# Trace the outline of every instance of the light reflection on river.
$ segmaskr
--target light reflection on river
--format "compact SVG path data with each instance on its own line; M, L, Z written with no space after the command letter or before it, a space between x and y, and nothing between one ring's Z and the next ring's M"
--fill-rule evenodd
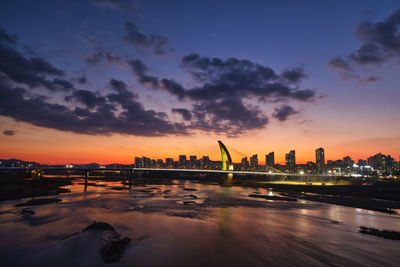
M28 207L37 213L33 216L23 218L19 212L23 209L14 205L27 200L9 201L0 203L0 254L2 265L90 266L103 264L98 252L98 240L89 235L81 233L82 229L95 220L110 223L123 236L129 237L133 240L118 264L125 266L220 266L224 265L241 266L313 266L317 265L352 266L395 266L400 264L400 242L357 233L360 225L400 231L400 217L371 211L300 200L296 202L275 201L250 198L249 194L275 195L272 190L208 185L187 181L176 181L171 185L153 185L129 187L118 182L95 182L97 186L89 185L86 191L81 180L68 187L72 192L59 196L63 202L52 204Z

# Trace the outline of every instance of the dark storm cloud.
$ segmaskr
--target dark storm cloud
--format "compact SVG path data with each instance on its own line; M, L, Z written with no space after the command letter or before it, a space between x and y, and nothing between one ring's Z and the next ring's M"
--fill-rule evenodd
M11 136L15 134L15 131L11 130L7 130L3 131L3 134L9 136Z
M139 32L137 25L131 22L126 22L125 27L127 33L124 39L128 43L134 47L137 51L141 53L151 51L155 55L159 56L163 56L172 50L171 49L167 50L166 46L168 42L168 38L160 35L152 35L154 34L147 35L143 33Z
M64 71L53 66L50 62L43 58L37 57L27 58L20 53L16 48L16 37L7 34L5 30L0 30L1 34L0 40L4 40L0 44L0 72L8 76L13 82L27 85L32 88L39 87L43 87L51 91L67 89L69 86L66 81L60 79L48 80L47 76L64 76Z
M360 78L359 74L354 73L359 66L372 65L381 64L400 57L400 8L391 14L388 18L380 22L363 22L358 25L355 31L355 35L362 43L358 50L352 53L345 58L337 57L328 62L328 65L335 69L340 71L340 75L344 79L352 77L361 81L368 81L369 79ZM348 71L351 73L345 73L342 71Z
M290 116L299 112L295 110L294 111L293 107L292 107L288 105L283 105L278 108L275 108L275 111L272 116L276 118L280 121L286 121L288 118Z
M186 127L178 123L172 123L165 119L166 114L152 110L145 110L142 104L135 100L133 93L131 98L126 99L122 102L118 102L116 98L113 102L107 102L108 97L99 96L84 90L76 90L72 97L78 99L87 106L87 108L73 107L60 104L49 103L46 98L37 95L32 97L27 90L19 87L13 87L1 78L0 87L0 115L11 117L18 121L28 122L34 125L64 131L68 131L77 133L97 135L108 135L114 133L148 136L159 136L171 134L188 134ZM114 89L119 91L120 95L126 88L117 85Z
M184 120L188 121L192 119L192 115L190 111L190 110L182 108L174 108L171 110L173 113L177 113L181 115Z
M134 10L135 6L130 0L92 0L93 4L100 7L104 7L116 9L126 11L130 11Z

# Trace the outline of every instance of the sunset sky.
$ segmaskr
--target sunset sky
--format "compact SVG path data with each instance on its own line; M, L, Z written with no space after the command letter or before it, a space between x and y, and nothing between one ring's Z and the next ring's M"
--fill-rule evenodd
M400 159L400 4L399 0L307 1L213 1L45 0L33 1L5 0L0 2L0 159L15 158L43 163L115 163L132 163L135 155L155 158L176 157L180 154L203 156L205 152L218 161L217 140L222 140L233 153L233 160L239 163L241 156L257 154L260 162L264 162L266 153L274 151L277 163L284 163L284 153L295 149L298 164L315 159L315 148L325 147L326 159L338 159L348 155L357 160L381 152Z

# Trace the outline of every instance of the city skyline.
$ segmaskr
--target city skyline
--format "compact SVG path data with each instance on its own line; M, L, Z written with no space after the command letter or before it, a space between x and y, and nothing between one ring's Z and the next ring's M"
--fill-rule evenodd
M312 0L275 2L255 1L250 4L239 1L198 2L172 1L168 3L129 1L87 0L78 2L69 0L47 1L37 3L26 1L2 1L0 8L0 158L17 158L45 163L87 162L130 163L132 155L145 155L152 158L168 158L207 146L219 139L247 156L258 154L260 162L265 160L265 152L275 151L275 163L286 163L285 154L292 149L296 150L296 161L305 163L315 157L315 148L322 147L326 150L325 160L347 157L365 159L380 152L398 159L400 154L400 139L398 74L400 55L398 35L400 7L397 1L386 1L384 5L375 1L342 1L322 3Z

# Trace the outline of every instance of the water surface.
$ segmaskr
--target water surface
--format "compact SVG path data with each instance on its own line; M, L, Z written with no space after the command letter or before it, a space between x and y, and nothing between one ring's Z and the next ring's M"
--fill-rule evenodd
M98 235L90 233L82 233L83 229L93 221L109 222L123 237L128 237L133 240L118 264L122 266L219 266L223 265L246 266L400 266L400 242L362 234L357 231L359 226L373 227L400 231L400 216L352 208L301 200L297 202L275 201L247 197L254 193L274 195L278 193L269 190L201 184L189 181L174 181L174 185L160 185L134 186L130 189L119 182L96 182L96 186L83 186L82 181L76 181L70 186L71 192L57 196L63 200L58 203L27 207L35 211L35 215L23 217L20 213L23 208L14 205L30 199L0 202L0 254L2 265L95 266L104 264L98 252L100 244Z

